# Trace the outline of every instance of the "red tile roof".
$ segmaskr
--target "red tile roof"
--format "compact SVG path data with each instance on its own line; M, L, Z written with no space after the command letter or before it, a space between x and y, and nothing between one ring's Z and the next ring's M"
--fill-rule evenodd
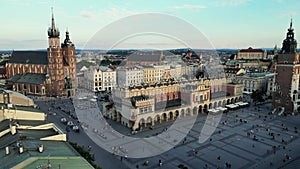
M263 50L261 49L254 49L250 47L247 49L242 49L238 52L263 52Z

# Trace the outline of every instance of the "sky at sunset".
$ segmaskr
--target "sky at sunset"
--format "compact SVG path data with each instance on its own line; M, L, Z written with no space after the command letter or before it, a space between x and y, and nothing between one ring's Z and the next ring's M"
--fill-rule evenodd
M78 0L74 1L68 0L0 0L1 4L0 9L1 13L0 50L13 49L18 50L29 49L43 49L47 48L47 30L51 22L51 7L54 8L55 21L61 33L62 38L67 28L70 32L71 40L74 42L77 48L83 48L86 43L100 30L106 26L124 17L137 14L152 12L166 14L177 17L191 24L204 34L209 41L217 48L247 48L251 46L255 48L262 48L260 47L272 48L276 44L280 47L289 26L292 17L294 26L296 39L300 41L300 4L300 0L125 0ZM133 25L139 23L132 23Z

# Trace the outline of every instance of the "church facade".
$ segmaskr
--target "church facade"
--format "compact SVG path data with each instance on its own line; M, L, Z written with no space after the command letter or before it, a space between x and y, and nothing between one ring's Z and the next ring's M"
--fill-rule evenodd
M64 41L60 44L60 33L59 29L55 25L54 16L52 13L52 18L51 25L48 30L48 46L47 51L13 51L12 55L6 66L7 88L21 93L25 95L46 96L72 96L77 88L76 67L76 53L74 45L70 39L69 33L67 30Z

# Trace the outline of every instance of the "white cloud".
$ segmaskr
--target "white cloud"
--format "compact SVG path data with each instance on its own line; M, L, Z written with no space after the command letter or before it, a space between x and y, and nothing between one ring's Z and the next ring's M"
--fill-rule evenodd
M10 3L10 5L23 6L32 6L32 1L26 2L19 0L7 0L8 3Z
M101 17L108 19L111 21L112 21L128 16L133 15L138 13L138 12L126 9L127 8L112 7L107 9L106 9L102 11L100 11L100 12Z
M247 3L253 0L219 0L214 3L216 6L229 7L236 7Z
M49 6L48 7L52 5L47 1L38 1L37 4L45 6Z
M82 10L82 12L81 10L79 15L84 18L93 18L95 16L93 12L85 10Z
M203 9L208 7L201 5L197 5L185 4L183 5L177 6L173 6L170 8L177 9Z
M79 17L96 20L104 20L110 22L121 18L135 14L139 13L138 12L126 9L127 8L112 7L111 8L100 10L81 10L79 14L79 15L75 16L75 17Z
M295 11L286 11L279 14L280 19L281 18L288 17L293 17L297 15L297 12Z

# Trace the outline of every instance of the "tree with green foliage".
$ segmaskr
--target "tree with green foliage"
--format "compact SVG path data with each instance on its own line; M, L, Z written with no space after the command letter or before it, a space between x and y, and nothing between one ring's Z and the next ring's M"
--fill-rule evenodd
M77 63L77 67L80 68L84 66L88 68L91 66L95 66L96 64L91 62L85 61L87 60L83 60Z
M91 155L89 151L86 150L83 146L79 146L78 144L73 142L69 142L72 147L84 158L96 169L102 169L102 168L98 166L94 163L95 159L94 156Z
M184 164L179 164L177 167L180 169L187 169L189 168L183 165Z
M4 59L0 61L0 66L5 66L8 61L8 59Z
M256 91L252 92L251 97L253 101L254 103L255 101L255 105L257 102L263 102L264 101L263 97L263 93L259 90L254 90Z
M107 66L111 65L111 61L107 59L105 59L100 62L100 66Z
M112 63L111 61L112 65L116 65L116 66L120 65L122 61L118 61L120 60L116 61L112 61Z

